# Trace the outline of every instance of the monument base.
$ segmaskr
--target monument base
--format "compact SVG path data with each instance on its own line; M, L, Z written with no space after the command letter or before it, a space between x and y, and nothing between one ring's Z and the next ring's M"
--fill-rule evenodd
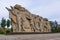
M10 34L14 35L19 34L49 34L53 32L10 32L12 33L7 33Z

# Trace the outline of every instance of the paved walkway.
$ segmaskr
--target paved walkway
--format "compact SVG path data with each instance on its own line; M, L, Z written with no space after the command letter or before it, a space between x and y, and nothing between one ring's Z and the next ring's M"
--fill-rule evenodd
M0 40L60 40L60 33L55 33L57 34L28 34L24 35L26 34L22 35L0 35Z

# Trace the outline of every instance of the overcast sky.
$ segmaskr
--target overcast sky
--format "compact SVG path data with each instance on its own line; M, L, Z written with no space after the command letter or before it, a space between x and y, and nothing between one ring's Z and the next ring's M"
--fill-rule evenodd
M7 20L9 17L9 12L4 8L6 7L10 8L8 7L13 6L16 4L18 4L24 7L30 11L31 13L39 15L45 18L49 18L47 19L54 21L55 20L59 22L60 24L60 0L0 0L0 21L2 17L6 18Z

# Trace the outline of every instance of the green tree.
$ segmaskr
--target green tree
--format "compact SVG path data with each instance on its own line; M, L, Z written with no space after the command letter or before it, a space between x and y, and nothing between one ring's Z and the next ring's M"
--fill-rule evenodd
M55 21L55 26L57 30L58 24L58 23L59 22Z
M8 18L7 23L7 28L9 28L10 24L10 20Z
M4 28L5 28L6 24L6 19L2 18L1 23L1 27Z
M58 32L58 22L56 21L52 22L54 21L50 21L51 31L54 32Z
M6 21L7 23L6 22L7 26L6 33L8 33L12 32L11 28L9 28L11 24L11 21L9 19Z
M1 22L1 26L3 29L4 34L6 30L5 29L6 23L6 19L2 18Z

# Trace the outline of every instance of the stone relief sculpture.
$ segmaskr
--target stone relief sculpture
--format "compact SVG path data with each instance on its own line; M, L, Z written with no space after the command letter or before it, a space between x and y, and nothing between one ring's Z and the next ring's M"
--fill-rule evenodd
M10 9L6 7L6 8L9 12L9 16L11 20L12 24L13 32L50 32L51 30L50 24L47 18L44 18L40 16L33 14L31 14L28 10L21 6L17 4L13 7L11 6L10 5L11 9Z

